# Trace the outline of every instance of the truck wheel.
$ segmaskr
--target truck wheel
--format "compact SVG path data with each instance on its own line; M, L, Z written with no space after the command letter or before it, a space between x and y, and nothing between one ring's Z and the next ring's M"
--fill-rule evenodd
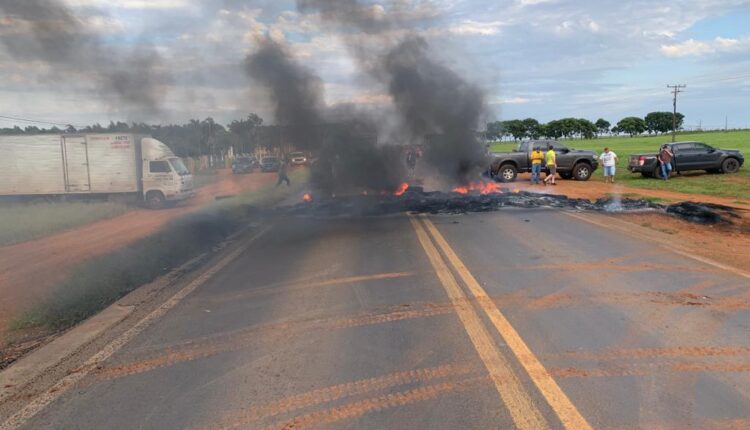
M651 175L651 177L658 179L663 179L663 178L660 166L657 165L654 169Z
M506 164L499 167L497 172L496 177L500 182L511 182L515 180L517 176L517 169L511 164Z
M731 158L726 158L722 163L721 167L721 171L724 173L736 173L740 167L739 162L737 159L733 158L729 157Z
M163 194L159 191L149 191L146 195L146 205L151 209L161 209L165 207L166 200Z
M574 166L573 171L573 175L576 181L585 181L590 179L592 173L592 169L590 165L586 163L579 163Z
M573 178L573 173L571 172L560 172L559 174L562 179L564 179L569 180Z

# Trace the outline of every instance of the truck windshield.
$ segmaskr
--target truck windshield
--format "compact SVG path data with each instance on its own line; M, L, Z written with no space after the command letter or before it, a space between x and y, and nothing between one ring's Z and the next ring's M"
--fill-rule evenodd
M171 158L170 157L169 162L176 173L181 176L187 175L190 173L181 159L177 158Z

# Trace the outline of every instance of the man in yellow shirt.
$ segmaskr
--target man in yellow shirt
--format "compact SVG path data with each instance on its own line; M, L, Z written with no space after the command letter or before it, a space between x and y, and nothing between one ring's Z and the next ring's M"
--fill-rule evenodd
M550 145L548 150L545 156L545 162L548 172L544 180L544 184L547 185L547 184L556 185L555 179L556 169L556 153L554 149L553 145Z
M544 159L544 154L537 145L535 146L530 156L531 162L531 184L538 184L539 182L542 164L542 162Z

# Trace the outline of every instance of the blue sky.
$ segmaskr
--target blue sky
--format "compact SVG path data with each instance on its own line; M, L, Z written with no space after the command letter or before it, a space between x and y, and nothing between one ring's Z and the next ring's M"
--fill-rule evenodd
M412 12L401 27L392 30L394 40L412 31L428 39L437 57L485 90L489 120L534 117L542 121L571 116L615 121L626 116L671 109L671 96L666 84L688 84L679 101L679 110L686 115L686 126L723 127L726 116L730 127L750 127L750 0L640 0L624 1L508 0L490 1L468 0L396 0L382 3L385 14L397 7ZM242 59L257 47L257 38L265 34L288 43L296 58L319 74L325 83L327 103L389 104L388 92L358 69L344 41L352 33L321 22L317 14L299 14L293 1L191 0L65 0L71 11L113 52L129 52L145 44L159 52L172 79L163 85L162 113L146 116L136 110L114 106L97 94L84 76L59 72L33 59L15 60L0 46L0 114L75 124L125 119L164 123L211 116L223 123L253 111L274 122L265 92L242 74ZM0 39L25 30L22 22L0 15Z

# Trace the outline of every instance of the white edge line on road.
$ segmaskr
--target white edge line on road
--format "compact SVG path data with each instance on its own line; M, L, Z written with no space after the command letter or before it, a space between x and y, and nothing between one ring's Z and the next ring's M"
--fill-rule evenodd
M252 243L270 230L273 225L268 225L258 232L244 244L220 260L214 265L173 295L163 304L151 312L129 329L111 342L90 358L81 366L63 378L47 390L33 399L25 406L0 425L0 430L14 430L20 427L81 380L135 337L177 305L186 297L239 256Z
M740 269L703 257L692 254L688 251L675 247L674 245L666 244L645 234L624 228L625 227L609 224L605 224L600 222L572 212L563 211L562 213L585 222L609 229L614 227L619 230L639 237L645 240L649 240L667 250L702 263L706 264L743 277L750 279L750 273ZM618 222L631 224L635 227L639 226L622 220L617 220Z

